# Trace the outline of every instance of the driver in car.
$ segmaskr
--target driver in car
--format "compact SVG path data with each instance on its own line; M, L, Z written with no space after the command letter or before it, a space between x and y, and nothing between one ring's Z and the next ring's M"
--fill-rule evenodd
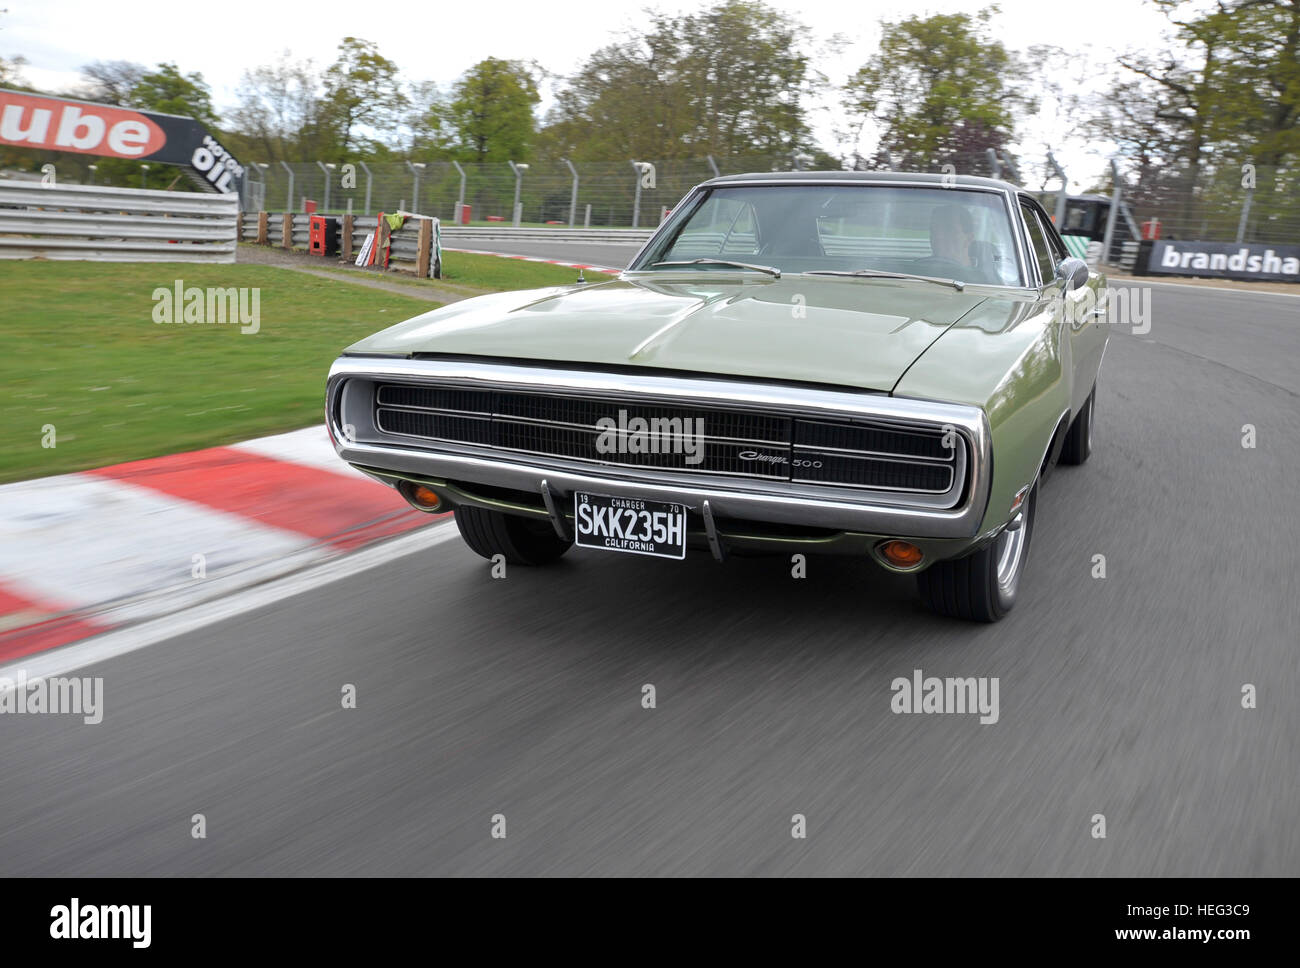
M972 244L974 240L974 227L971 213L967 208L957 205L942 205L932 208L930 222L930 240L932 259L942 260L964 267L975 266L972 256Z

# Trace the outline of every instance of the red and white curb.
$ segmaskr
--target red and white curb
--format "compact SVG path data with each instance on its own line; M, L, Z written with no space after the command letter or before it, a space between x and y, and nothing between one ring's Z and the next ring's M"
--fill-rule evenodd
M584 269L616 275L624 271L624 268L605 267L593 264L570 262L531 256L474 249L455 248L444 246L442 250L470 254L485 255L514 260L549 264L579 269Z
M84 472L0 486L0 664L131 624L155 619L286 575L431 523L437 517L413 510L392 490L379 485L339 461L323 426L227 446L145 460Z

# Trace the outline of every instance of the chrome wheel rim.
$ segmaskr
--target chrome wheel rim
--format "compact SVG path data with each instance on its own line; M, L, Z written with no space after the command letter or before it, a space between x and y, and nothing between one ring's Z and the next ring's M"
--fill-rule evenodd
M997 541L996 552L996 563L998 588L1004 600L1014 596L1024 557L1028 524L1021 512L1021 526L1015 530L1004 529Z

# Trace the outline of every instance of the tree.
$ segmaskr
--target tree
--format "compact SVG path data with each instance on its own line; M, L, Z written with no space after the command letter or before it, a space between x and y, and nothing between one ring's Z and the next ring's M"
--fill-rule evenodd
M409 108L404 119L404 127L407 133L405 150L410 156L423 158L444 157L450 153L449 105L435 82L429 81L411 83L408 94Z
M44 152L33 152L28 148L0 145L0 168L11 168L23 170L38 170L39 165L51 154ZM27 62L20 54L11 58L0 56L0 87L23 91L31 91L20 72Z
M252 157L264 157L273 162L318 157L332 146L325 142L328 136L323 123L320 81L310 60L294 62L286 50L275 63L246 70L237 89L238 103L229 113L230 124L235 133L231 138L231 148L237 153L245 148Z
M0 87L4 87L17 90L30 90L21 74L22 69L27 63L26 58L21 55L16 55L12 57L6 57L0 54ZM8 9L0 10L0 14L7 14Z
M557 96L539 140L545 154L587 161L622 161L640 158L670 159L684 156L689 150L689 93L674 75L673 60L677 52L654 33L633 40L612 44L597 50L578 73L569 78Z
M863 121L879 125L881 147L899 156L899 163L907 167L930 167L955 157L960 150L1002 148L1013 141L1016 111L1036 111L1036 101L1025 93L1029 88L1029 70L1017 55L989 35L988 25L998 8L988 7L975 14L960 13L908 18L884 24L879 51L858 70L845 87L845 110Z
M1300 2L1296 0L1219 0L1211 7L1185 0L1154 0L1175 27L1175 44L1162 52L1125 54L1119 64L1148 83L1159 99L1158 120L1168 125L1169 139L1161 148L1175 170L1175 179L1161 178L1161 211L1180 219L1185 232L1235 231L1243 165L1247 162L1274 170L1293 162L1300 153ZM1261 195L1254 212L1264 216L1269 205L1294 206L1293 195Z
M1214 15L1201 21L1179 24L1179 34L1185 48L1154 54L1132 54L1119 57L1121 66L1156 85L1160 90L1163 103L1160 118L1172 124L1177 133L1171 153L1182 170L1182 190L1184 197L1184 216L1191 209L1193 188L1201 181L1203 162L1210 144L1215 101L1222 84L1219 73L1225 23ZM1162 4L1169 13L1173 9L1169 4Z
M129 93L128 102L130 106L171 114L192 117L211 127L216 127L218 119L212 104L210 91L201 73L182 74L175 64L160 63L154 71L142 75Z
M113 105L195 118L209 127L215 127L218 121L212 102L210 90L201 73L184 73L173 63L161 63L151 70L142 65L126 61L96 61L82 67L82 85L67 95ZM96 165L95 181L100 184L140 187L142 170L140 162L119 158L98 158L60 153L52 156L61 171L82 179L89 177L89 165ZM155 178L150 187L174 187L190 191L193 186L182 181L180 168Z
M19 54L11 58L0 56L0 86L12 89L26 90L25 83L21 74L22 69L27 63L26 59Z
M320 126L330 147L321 153L344 162L351 153L372 151L384 138L368 135L391 135L400 122L402 113L408 107L408 99L402 88L397 65L381 55L373 42L346 36L339 45L337 60L325 71Z
M804 104L818 81L803 43L806 27L756 0L726 0L698 13L675 16L647 11L647 29L598 50L559 93L542 138L548 152L582 160L672 159L695 158L710 154L719 159L751 153L784 154L813 150Z
M1114 79L1095 107L1087 123L1098 139L1114 143L1127 161L1127 176L1131 183L1128 195L1135 205L1159 207L1175 189L1179 174L1176 167L1182 137L1174 104L1164 89L1144 78L1121 78Z
M1215 141L1240 143L1247 148L1243 153L1261 165L1278 166L1300 153L1300 0L1242 0L1234 5L1223 4L1218 12L1209 16L1221 24L1224 42L1211 131Z
M718 5L701 14L661 21L658 31L674 38L683 51L675 66L680 81L692 95L688 100L691 126L689 141L695 152L726 156L741 148L758 153L777 153L807 147L808 129L804 119L801 98L809 79L808 56L798 48L802 28L789 18L759 3L735 1Z
M117 60L113 61L96 61L81 67L82 87L77 93L81 99L121 106L132 105L132 93L148 71L143 65L131 61Z
M447 110L447 119L458 154L463 159L477 162L523 160L529 157L534 139L535 124L533 109L540 99L532 70L522 62L487 58L474 66L455 83Z

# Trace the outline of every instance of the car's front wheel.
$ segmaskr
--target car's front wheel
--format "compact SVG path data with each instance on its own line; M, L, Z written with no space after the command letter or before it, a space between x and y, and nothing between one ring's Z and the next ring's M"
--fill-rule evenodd
M1089 458L1092 448L1092 435L1096 388L1094 387L1068 430L1059 458L1059 463L1070 465L1081 465Z
M961 558L938 562L917 575L918 590L926 606L939 614L970 621L997 622L1014 606L1026 564L1034 523L1038 487L1034 485L1026 498L1016 527L1005 529L994 540L975 552Z
M572 546L572 542L560 537L549 519L524 517L473 507L457 507L454 513L455 521L463 539L472 550L484 558L491 559L499 554L504 556L507 563L521 565L544 565L556 561Z

